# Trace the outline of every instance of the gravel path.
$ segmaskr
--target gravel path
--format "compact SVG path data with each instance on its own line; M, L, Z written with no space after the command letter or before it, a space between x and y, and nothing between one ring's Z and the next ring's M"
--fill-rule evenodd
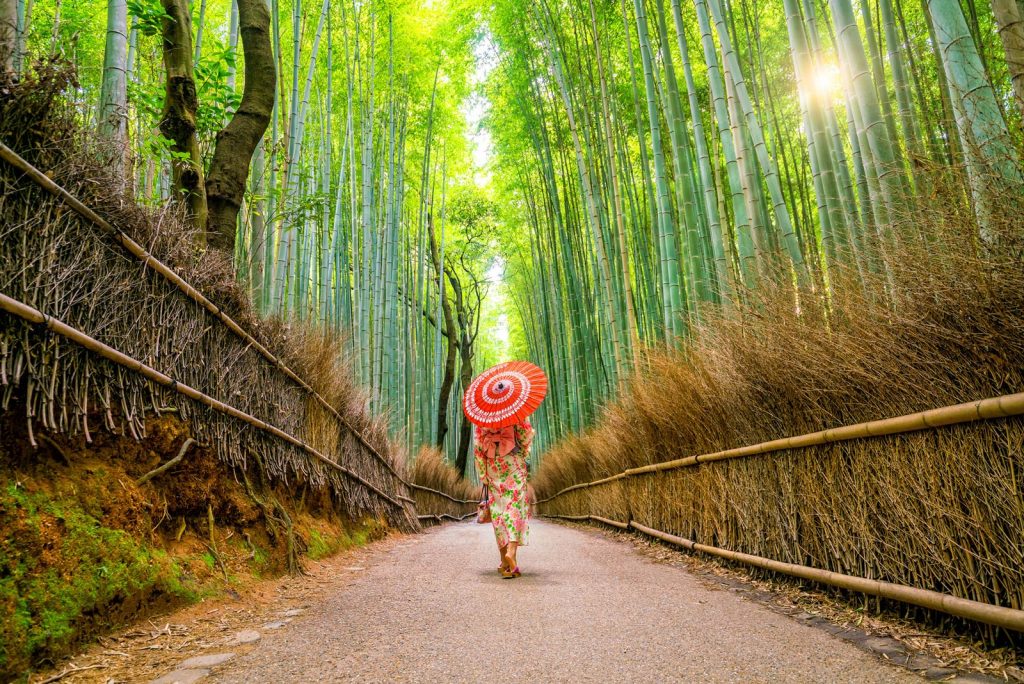
M371 558L354 580L277 631L267 633L257 648L217 669L211 679L221 682L443 682L696 682L898 682L923 680L835 637L724 590L714 590L679 568L653 563L626 546L599 535L534 520L531 546L519 552L523 578L504 581L497 572L497 555L490 527L471 524L447 525L411 538Z

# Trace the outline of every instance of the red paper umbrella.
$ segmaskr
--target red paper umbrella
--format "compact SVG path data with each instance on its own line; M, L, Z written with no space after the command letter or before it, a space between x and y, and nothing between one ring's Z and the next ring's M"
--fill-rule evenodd
M513 361L497 365L480 374L470 385L464 395L463 402L464 411L469 421L481 427L500 428L515 424L523 420L537 409L546 395L548 382L544 372L536 365L523 361Z

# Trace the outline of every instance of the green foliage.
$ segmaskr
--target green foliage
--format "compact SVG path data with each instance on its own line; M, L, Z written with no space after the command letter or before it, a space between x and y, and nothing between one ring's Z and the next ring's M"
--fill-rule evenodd
M503 250L513 315L528 356L550 372L550 393L537 418L539 451L554 438L587 427L621 388L621 380L636 371L641 359L628 347L675 346L721 309L733 310L777 287L790 292L794 308L832 308L839 271L854 268L861 276L893 270L893 246L929 240L920 231L897 226L899 217L919 210L909 188L952 187L972 198L981 240L987 241L985 194L999 194L1000 187L978 193L970 140L962 142L965 119L972 123L992 159L990 177L1009 178L1009 194L1019 193L1020 108L1013 106L1007 65L988 3L886 1L881 5L843 0L760 3L750 0L600 0L542 4L497 0L485 16L501 59L483 87L491 104L486 123L495 141L494 190L504 222L518 227ZM943 13L963 23L954 43L972 65L972 79L946 78L937 48L949 24ZM989 88L997 95L981 116L954 116L981 108L979 93ZM918 134L928 145L912 144Z
M241 95L236 89L229 86L227 79L232 70L236 69L237 56L235 52L225 47L204 52L202 58L194 67L195 78L200 106L197 111L197 136L212 149L212 142L217 132L221 130L237 109L241 100Z
M212 552L206 552L201 555L201 559L208 569L212 570L216 568L216 560Z
M134 18L133 26L144 36L151 37L160 35L162 21L172 19L164 10L161 4L153 0L128 0L127 5L130 16Z
M763 283L794 289L792 301L829 307L834 269L853 265L863 274L884 271L891 246L923 236L893 234L893 215L914 209L910 190L927 183L923 170L934 164L978 206L984 205L971 146L963 144L964 93L981 91L944 70L933 16L939 10L966 22L955 43L969 53L980 87L990 82L994 96L980 122L1006 144L984 146L1020 159L1021 113L1011 97L1010 74L989 3L816 1L606 0L537 3L520 0L343 1L273 0L274 46L280 65L274 120L253 168L234 258L261 311L315 319L352 340L354 371L368 387L371 409L388 412L394 429L406 432L410 454L436 431L446 336L437 337L441 294L427 238L445 231L446 260L469 285L484 284L488 296L475 315L481 334L471 354L456 361L455 376L470 362L473 373L509 355L530 357L550 371L552 392L539 417L539 451L555 435L585 427L637 366L643 347L677 343L718 308L745 303ZM137 193L156 206L169 201L168 167L176 158L157 131L165 97L160 24L166 16L156 0L130 0L134 28L128 106ZM199 60L194 66L198 97L197 134L204 162L210 161L217 134L239 106L245 59L230 26L231 0L207 1ZM77 60L84 117L94 108L103 66L103 2L36 0L28 38L28 52L36 57L59 47ZM492 140L496 157L477 169L473 146L480 126ZM451 424L458 420L458 381L448 400Z

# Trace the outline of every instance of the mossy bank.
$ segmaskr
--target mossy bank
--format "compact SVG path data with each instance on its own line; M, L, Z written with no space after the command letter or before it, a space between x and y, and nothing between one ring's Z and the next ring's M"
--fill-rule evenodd
M388 526L374 519L348 520L340 518L331 502L314 490L288 490L253 481L245 473L228 471L203 445L191 444L178 464L139 485L139 478L175 457L189 438L188 429L171 413L148 423L146 437L140 441L105 433L93 434L93 440L29 433L23 421L0 421L0 679L23 677L35 666L55 660L80 644L127 623L208 596L239 590L250 580L297 569L302 557L320 558L384 535Z

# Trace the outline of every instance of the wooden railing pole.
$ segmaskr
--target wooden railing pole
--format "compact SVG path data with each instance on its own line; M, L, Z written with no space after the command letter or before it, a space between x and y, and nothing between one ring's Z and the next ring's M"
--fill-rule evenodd
M1024 392L1020 392L991 398L923 411L887 419L872 421L759 443L754 445L705 454L629 469L615 475L590 482L569 486L544 499L538 500L537 504L546 503L568 492L600 485L624 478L678 469L705 463L766 454L775 452L874 437L912 432L971 422L1024 415Z
M448 499L459 504L475 504L479 502L476 500L470 500L458 499L444 492L421 485L409 482L408 487L412 489L431 493Z

